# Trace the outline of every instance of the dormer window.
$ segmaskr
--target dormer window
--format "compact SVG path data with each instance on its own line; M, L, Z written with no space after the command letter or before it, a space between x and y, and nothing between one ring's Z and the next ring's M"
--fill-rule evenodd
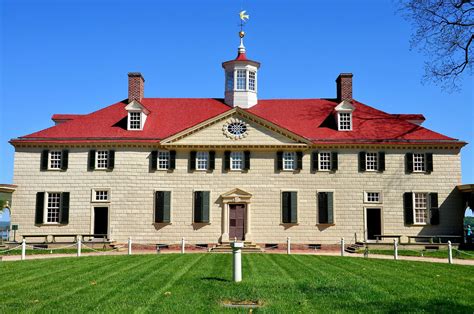
M147 116L150 112L144 106L137 101L132 101L132 102L128 104L124 109L128 111L127 124L127 130L143 130L146 120Z
M348 112L342 112L338 113L338 130L343 131L348 131L352 130L352 113Z
M140 130L141 128L141 113L139 112L130 112L129 115L129 129L132 130Z

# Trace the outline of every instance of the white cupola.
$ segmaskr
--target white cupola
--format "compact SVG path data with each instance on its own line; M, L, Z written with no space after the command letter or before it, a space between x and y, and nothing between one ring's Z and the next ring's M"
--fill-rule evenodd
M258 103L257 95L257 90L258 86L257 81L257 72L260 66L260 62L253 61L246 58L246 50L243 41L245 34L242 30L239 34L240 38L240 45L238 48L238 54L236 59L224 62L221 64L225 71L225 103L232 107L250 108Z

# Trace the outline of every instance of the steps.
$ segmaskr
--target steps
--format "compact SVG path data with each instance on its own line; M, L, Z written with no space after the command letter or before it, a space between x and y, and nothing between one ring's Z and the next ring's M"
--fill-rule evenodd
M360 249L364 247L366 245L362 242L356 242L356 243L349 246L345 248L345 252L352 253L357 253Z
M231 242L223 242L219 244L210 249L210 252L215 253L232 253ZM245 243L244 241L244 247L242 248L242 252L247 253L260 253L264 251L257 245L251 242L246 241Z

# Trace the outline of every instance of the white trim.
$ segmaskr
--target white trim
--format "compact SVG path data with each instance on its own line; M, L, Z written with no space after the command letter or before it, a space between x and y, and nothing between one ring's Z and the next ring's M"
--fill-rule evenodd
M412 191L412 202L413 220L413 224L411 225L417 226L421 226L430 225L430 206L431 208L430 201L430 192L422 191ZM415 194L425 194L426 196L426 209L425 207L426 215L426 219L424 223L416 222L416 217L415 198Z
M107 208L108 213L107 222L107 237L112 240L111 221L111 204L109 203L94 203L92 204L91 205L91 217L90 234L94 234L95 213L94 208L97 207Z
M384 214L383 205L376 206L376 205L370 206L372 205L368 205L363 207L364 227L364 239L366 242L373 243L377 241L372 239L369 240L368 237L367 215L367 209L379 209L380 211L380 218L381 234L384 234Z
M383 202L383 194L381 190L364 190L363 195L363 200L364 204L382 204ZM368 201L368 193L379 193L379 201L377 202L372 202Z
M111 197L110 188L92 188L91 191L91 203L110 203L111 201ZM97 200L96 197L96 192L98 192L99 191L107 191L108 193L108 195L107 200Z
M43 214L43 221L42 225L61 225L61 220L62 202L62 198L61 196L63 192L53 191L44 191L45 195L44 199ZM48 204L49 194L59 194L59 211L58 222L49 222L47 221L48 213Z

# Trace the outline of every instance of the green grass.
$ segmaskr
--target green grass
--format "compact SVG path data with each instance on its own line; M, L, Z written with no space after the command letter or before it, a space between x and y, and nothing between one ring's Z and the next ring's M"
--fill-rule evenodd
M448 251L444 249L440 250L422 250L417 251L415 250L399 250L398 253L401 256L415 256L422 257L420 256L426 257L443 258L448 259ZM454 259L474 259L474 251L466 251L468 252L453 250L452 253ZM369 254L393 255L394 253L393 249L391 250L369 249ZM364 253L364 249L358 252L360 253Z
M243 254L243 282L234 284L231 280L232 256L227 254L163 254L161 255L102 256L9 262L0 262L1 286L0 313L19 312L73 312L77 313L94 312L170 312L181 313L210 312L244 312L249 310L223 308L222 303L226 301L260 301L264 306L254 312L415 312L457 312L472 313L474 309L472 294L474 283L474 267L431 263L306 255Z

